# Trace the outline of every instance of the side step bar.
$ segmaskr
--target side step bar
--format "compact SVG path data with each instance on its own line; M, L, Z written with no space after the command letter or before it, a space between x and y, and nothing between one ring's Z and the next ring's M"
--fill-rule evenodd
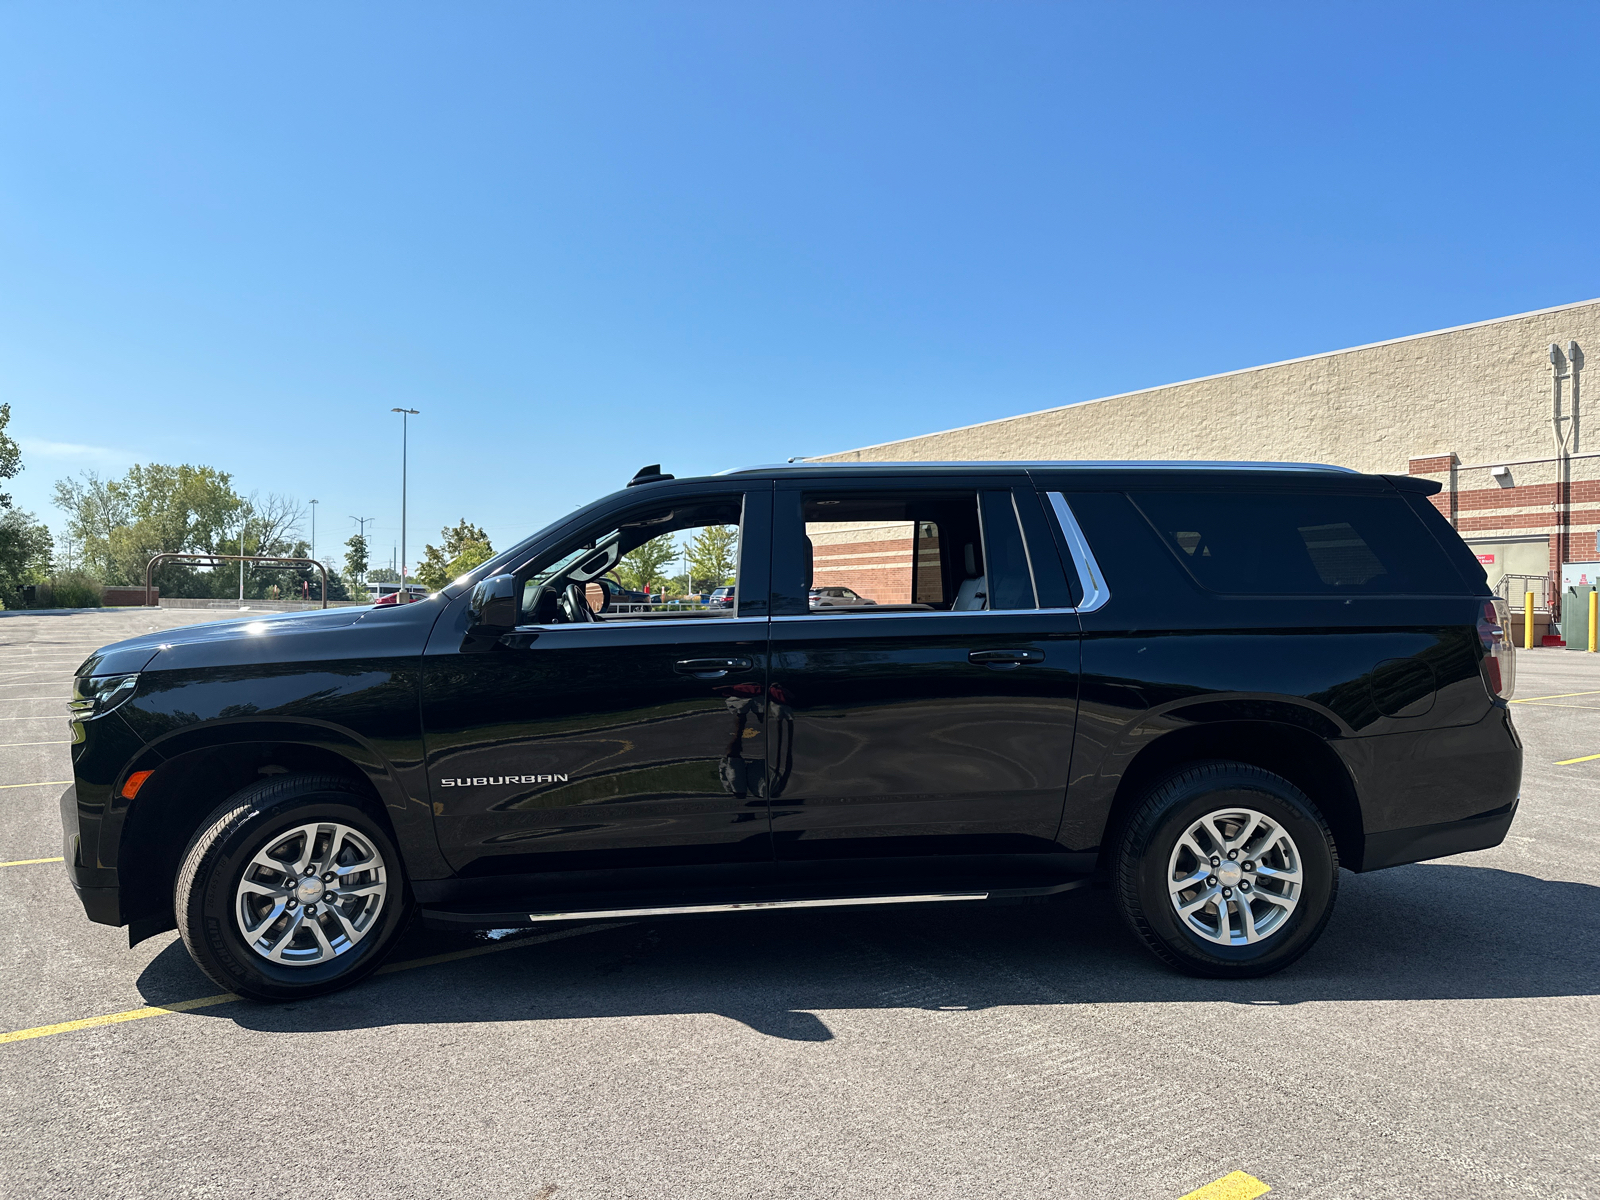
M992 891L950 892L890 895L736 901L721 903L695 903L595 909L568 909L534 912L465 912L426 907L422 911L427 923L500 928L525 926L547 922L703 914L772 909L791 909L981 901L992 899L1032 897L1055 894L1088 885L1087 878L1046 887Z

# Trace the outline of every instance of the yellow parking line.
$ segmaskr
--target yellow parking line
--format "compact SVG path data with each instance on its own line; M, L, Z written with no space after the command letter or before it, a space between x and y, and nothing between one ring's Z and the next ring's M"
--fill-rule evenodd
M54 1035L172 1013L186 1011L231 1002L241 998L235 994L228 993L220 995L179 1002L170 1005L146 1007L56 1024L0 1034L0 1044Z
M28 865L63 862L65 857L56 857L52 858L41 858L26 860L17 860L6 862L0 862L0 868Z
M1558 760L1554 765L1568 765L1600 759L1600 753L1563 760Z
M43 781L35 783L28 783L5 785L0 785L0 790L45 786L64 786L72 781Z
M0 1044L28 1040L151 1017L189 1011L238 1001L242 998L233 992L163 1005L148 1006L126 1011L0 1034ZM440 964L535 944L618 928L630 922L613 922L560 931L533 937L509 939L495 944L390 964L379 969L380 975Z
M1508 702L1514 704L1589 695L1600 695L1600 690L1556 694L1515 699Z
M1271 1187L1243 1171L1236 1171L1184 1196L1179 1200L1254 1200L1270 1191Z

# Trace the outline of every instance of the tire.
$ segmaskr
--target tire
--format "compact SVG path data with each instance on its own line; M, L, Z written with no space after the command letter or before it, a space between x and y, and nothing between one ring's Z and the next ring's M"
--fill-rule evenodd
M1220 761L1195 764L1153 787L1138 804L1123 830L1113 881L1122 915L1137 938L1167 965L1193 975L1218 978L1257 978L1283 969L1311 948L1331 917L1337 892L1338 862L1336 846L1325 819L1308 797L1284 778L1253 765Z
M345 779L330 775L300 774L275 777L245 787L214 810L192 837L182 858L174 889L174 907L182 940L195 963L216 984L243 997L270 1002L310 998L346 988L375 971L406 924L411 905L400 855L370 803ZM316 867L308 877L298 867ZM343 898L328 901L329 891Z

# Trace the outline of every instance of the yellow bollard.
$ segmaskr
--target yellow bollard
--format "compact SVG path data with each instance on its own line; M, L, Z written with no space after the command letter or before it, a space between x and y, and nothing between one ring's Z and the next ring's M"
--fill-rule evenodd
M1597 645L1597 634L1600 634L1600 589L1591 590L1589 594L1588 625L1588 652L1595 652L1600 651L1600 645Z
M1532 590L1525 592L1524 625L1524 648L1531 650L1534 644L1533 637L1535 606L1535 594Z

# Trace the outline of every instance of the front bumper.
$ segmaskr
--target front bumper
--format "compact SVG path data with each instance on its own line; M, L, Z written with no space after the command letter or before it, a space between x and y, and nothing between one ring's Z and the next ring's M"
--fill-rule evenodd
M76 785L69 785L60 797L63 838L63 855L69 880L91 921L112 926L121 926L125 924L121 906L121 892L115 870L95 865L85 865L83 841L80 830Z

